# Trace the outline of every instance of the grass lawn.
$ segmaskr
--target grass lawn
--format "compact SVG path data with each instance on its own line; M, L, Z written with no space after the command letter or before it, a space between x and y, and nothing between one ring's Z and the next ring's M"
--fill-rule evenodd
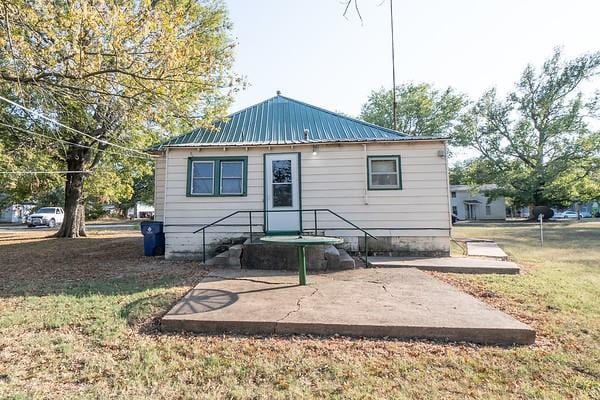
M37 398L192 398L396 398L400 399L457 398L536 398L541 399L600 398L600 223L547 224L545 248L541 249L536 241L537 227L526 224L495 224L483 227L456 227L453 236L495 238L523 268L522 276L477 276L433 274L534 326L538 333L537 345L521 347L505 347L338 338L163 335L156 330L156 319L205 272L192 263L143 258L140 234L132 232L97 233L83 240L43 239L44 232L0 234L0 398L18 399Z

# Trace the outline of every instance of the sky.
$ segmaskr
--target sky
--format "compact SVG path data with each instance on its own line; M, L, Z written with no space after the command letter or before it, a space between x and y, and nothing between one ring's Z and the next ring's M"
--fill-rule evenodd
M245 77L249 87L236 95L231 112L273 97L278 89L286 96L335 111L357 116L372 90L392 87L389 0L358 0L362 22L352 8L344 18L345 0L227 0L237 44L234 72ZM574 57L583 53L600 50L600 0L394 0L394 18L397 83L412 82L427 82L441 88L450 86L476 100L488 89L496 87L502 94L510 89L528 63L539 65L552 54L554 47L561 46L566 57Z

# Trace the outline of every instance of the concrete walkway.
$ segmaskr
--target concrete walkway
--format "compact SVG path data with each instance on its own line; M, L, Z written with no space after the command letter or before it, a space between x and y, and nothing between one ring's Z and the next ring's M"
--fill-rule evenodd
M508 255L494 242L467 242L467 256L486 257L493 258L501 260L508 260Z
M469 257L437 257L433 258L419 257L412 258L400 257L369 257L369 267L375 267L416 268L422 270L453 273L480 274L519 274L520 270L519 266L513 262L494 260L496 259L485 259Z
M162 328L167 331L188 331L201 333L288 334L342 335L364 337L422 338L449 341L464 341L492 344L529 344L534 342L535 333L530 327L470 296L416 269L381 269L373 268L344 271L319 275L309 274L307 286L297 286L298 274L278 271L248 270L216 270L207 276L162 318Z

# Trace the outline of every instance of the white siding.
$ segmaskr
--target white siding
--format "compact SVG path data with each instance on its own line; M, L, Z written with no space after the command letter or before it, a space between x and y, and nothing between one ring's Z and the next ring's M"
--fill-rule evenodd
M264 210L263 166L263 153L301 152L301 200L303 209L329 208L359 226L370 229L378 236L400 236L411 237L420 236L448 238L450 229L446 160L438 155L439 150L444 150L444 142L414 142L406 143L369 144L319 145L317 154L313 156L313 146L280 146L241 149L170 149L167 158L166 205L163 219L167 236L167 255L200 251L201 236L190 233L200 227L237 210ZM186 197L188 157L207 157L230 156L248 156L247 197ZM367 155L401 155L402 190L367 190ZM157 187L155 204L158 221L162 208L161 180L166 168L157 161ZM345 228L347 224L330 215L318 214L319 232L323 227L334 228ZM233 236L233 231L246 232L246 228L218 227L210 229L209 240L222 236ZM314 225L313 213L306 213L303 219L304 229L311 229ZM248 223L248 215L228 219L225 223ZM333 231L325 233L346 236L358 236L357 231ZM253 222L262 224L262 215L255 216ZM428 230L422 228L442 228L437 230ZM399 228L411 230L394 230L390 228Z
M164 210L165 188L165 157L155 159L155 184L154 199L155 221L164 221Z

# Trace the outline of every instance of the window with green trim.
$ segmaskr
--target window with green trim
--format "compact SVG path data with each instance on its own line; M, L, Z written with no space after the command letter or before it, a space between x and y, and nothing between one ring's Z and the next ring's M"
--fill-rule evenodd
M194 195L214 195L214 161L192 161L191 174L191 189L190 193Z
M191 157L188 161L188 173L187 196L245 196L247 187L247 157Z
M395 190L402 189L400 156L367 156L368 182L368 190Z
M237 195L241 195L243 192L243 177L244 165L243 161L221 161L220 166L220 194Z

